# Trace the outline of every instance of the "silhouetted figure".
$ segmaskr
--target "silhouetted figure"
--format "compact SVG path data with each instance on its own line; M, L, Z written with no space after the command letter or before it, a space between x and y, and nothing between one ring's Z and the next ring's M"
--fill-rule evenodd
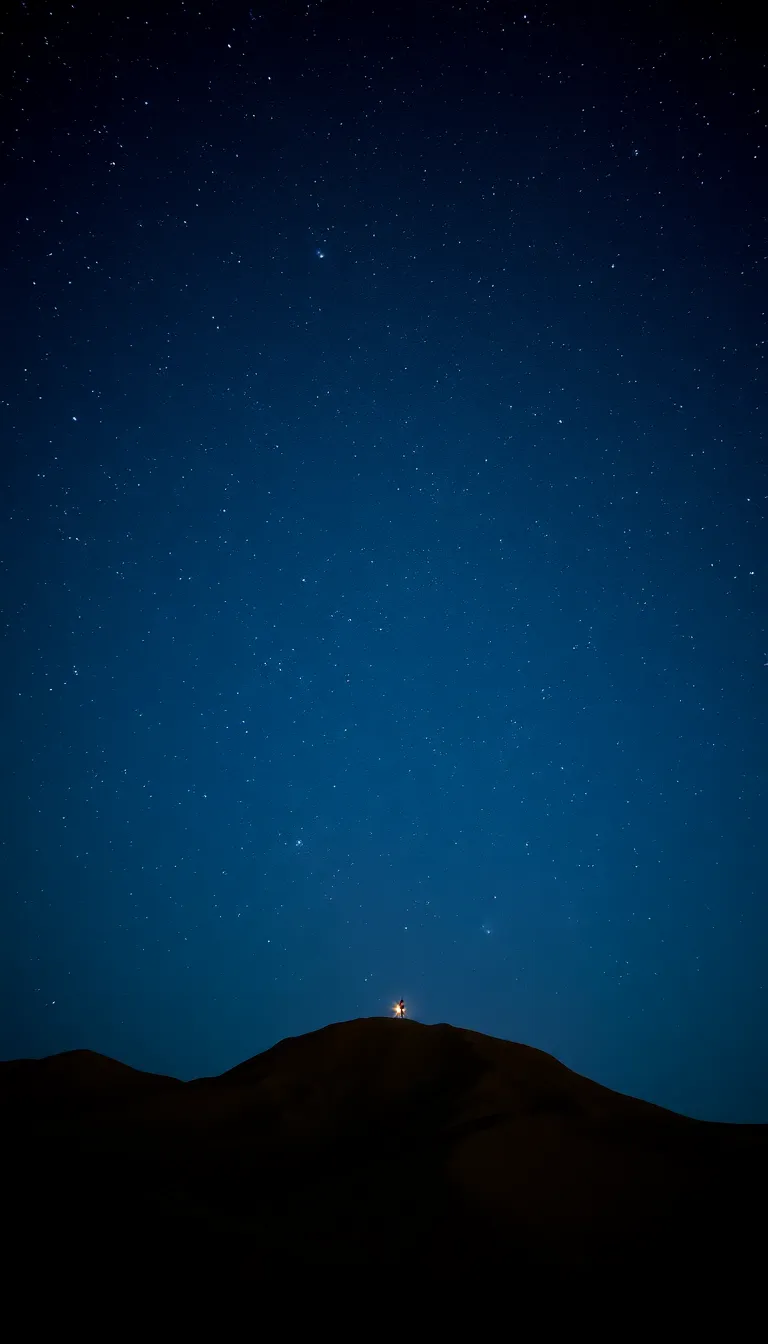
M404 1018L406 1014L406 1010L404 1000L402 997L396 1007L396 1015L400 1018Z

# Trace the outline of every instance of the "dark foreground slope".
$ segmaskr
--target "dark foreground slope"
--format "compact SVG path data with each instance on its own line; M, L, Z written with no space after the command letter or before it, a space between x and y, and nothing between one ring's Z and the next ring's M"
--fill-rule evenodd
M459 1029L376 1018L342 1023L280 1044L219 1077L186 1082L138 1072L87 1051L0 1065L0 1094L15 1195L6 1206L5 1223L34 1257L109 1249L122 1257L227 1254L231 1264L250 1270L289 1260L336 1263L432 1258L574 1265L703 1261L718 1268L756 1265L766 1190L768 1127L715 1125L694 1121L606 1090L539 1051Z

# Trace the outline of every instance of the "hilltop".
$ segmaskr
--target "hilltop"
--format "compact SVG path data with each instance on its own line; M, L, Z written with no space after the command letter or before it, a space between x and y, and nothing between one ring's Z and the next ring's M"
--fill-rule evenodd
M674 1256L721 1264L758 1262L753 1236L765 1200L768 1126L721 1125L688 1119L642 1101L622 1096L574 1073L542 1051L449 1026L375 1018L339 1023L281 1043L220 1076L186 1082L138 1071L89 1051L0 1064L0 1101L10 1130L17 1183L9 1217L39 1257L63 1245L86 1252L109 1243L137 1255L222 1251L245 1269L283 1261L346 1264L399 1258L513 1260L518 1264L596 1265L620 1261L662 1264Z

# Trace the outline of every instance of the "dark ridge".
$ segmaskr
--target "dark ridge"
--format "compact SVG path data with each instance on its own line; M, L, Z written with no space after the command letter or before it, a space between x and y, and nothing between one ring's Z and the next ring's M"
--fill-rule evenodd
M282 1042L220 1076L187 1082L141 1072L88 1051L0 1064L0 1100L15 1156L8 1219L38 1255L97 1254L106 1244L135 1261L160 1253L167 1259L225 1252L231 1264L252 1273L280 1262L347 1264L400 1259L508 1261L521 1265L660 1264L681 1258L717 1266L757 1264L756 1228L766 1191L767 1126L709 1125L618 1094L576 1074L542 1051L441 1024L433 1026L375 1018L346 1022Z

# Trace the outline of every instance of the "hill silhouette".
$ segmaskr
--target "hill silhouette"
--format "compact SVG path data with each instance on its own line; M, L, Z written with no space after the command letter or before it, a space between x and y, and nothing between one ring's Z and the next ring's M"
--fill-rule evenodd
M456 1028L374 1018L340 1023L281 1043L218 1077L186 1082L138 1071L87 1050L0 1064L0 1101L10 1138L15 1196L8 1205L7 1221L40 1258L63 1247L82 1255L107 1245L133 1257L226 1251L231 1263L254 1269L285 1261L347 1265L402 1258L589 1266L626 1261L653 1265L693 1258L716 1266L757 1264L759 1216L765 1200L768 1126L737 1126L696 1121L611 1091L574 1073L542 1051Z

